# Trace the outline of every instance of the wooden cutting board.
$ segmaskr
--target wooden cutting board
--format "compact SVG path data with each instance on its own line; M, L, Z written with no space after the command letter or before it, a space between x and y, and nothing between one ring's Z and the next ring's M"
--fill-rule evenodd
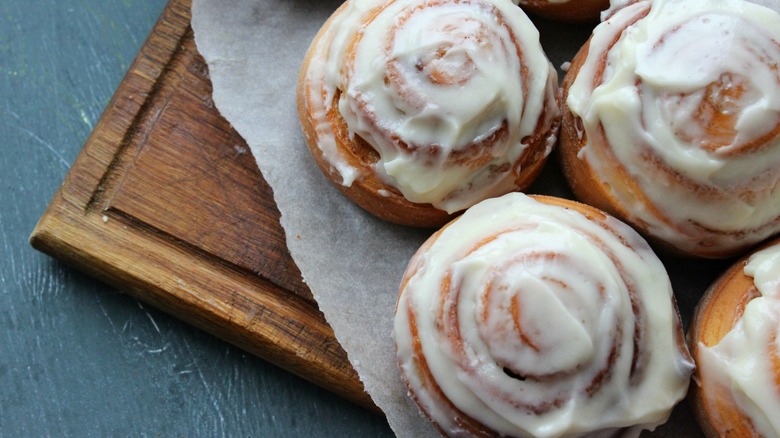
M289 255L272 192L262 177L245 142L218 113L211 99L211 86L205 62L197 52L190 23L192 0L170 0L50 205L31 235L32 246L179 318L348 399L375 409Z

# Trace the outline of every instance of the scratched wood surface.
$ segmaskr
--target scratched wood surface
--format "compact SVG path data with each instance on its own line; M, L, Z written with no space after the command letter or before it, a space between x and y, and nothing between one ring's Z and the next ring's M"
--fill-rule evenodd
M244 141L214 109L206 64L196 50L190 22L190 3L186 0L171 0L128 72L31 237L31 245L184 320L338 394L370 408L374 407L303 281L288 252L271 191L263 179Z
M67 0L31 2L0 2L0 133L4 145L0 149L0 246L4 255L0 259L0 436L339 436L347 432L360 436L391 436L383 418L223 341L31 248L27 239L55 193L164 8L166 0L108 2L95 0ZM121 223L109 212L111 227Z

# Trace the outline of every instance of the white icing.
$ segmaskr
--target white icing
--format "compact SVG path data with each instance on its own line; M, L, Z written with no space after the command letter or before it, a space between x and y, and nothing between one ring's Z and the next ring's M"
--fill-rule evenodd
M674 307L670 282L662 264L641 237L626 225L610 217L593 221L572 210L540 203L522 194L514 193L478 203L442 231L433 244L409 263L410 277L400 295L394 329L399 363L419 403L450 437L462 433L451 411L436 402L436 396L423 386L413 356L410 313L414 315L419 343L436 384L461 412L478 420L497 433L509 436L582 436L591 432L627 428L631 437L666 421L673 405L685 396L692 366L684 346L678 344L679 320ZM618 345L609 374L604 376L602 385L587 395L589 385L603 369L614 345ZM639 366L643 371L631 378L635 328L640 327ZM527 403L535 407L557 399L560 404L537 414L518 406ZM465 355L460 356L450 334L459 332ZM642 317L634 315L628 289L633 289ZM526 377L524 381L507 375L505 368ZM439 300L447 277L451 288L445 288L447 299ZM457 312L457 320L436 317L449 314ZM516 313L522 330L517 330Z
M566 104L581 119L589 141L580 154L611 187L612 194L629 212L631 222L644 225L648 233L686 251L709 250L726 251L760 241L780 230L780 204L780 135L773 131L780 122L780 15L762 6L738 0L657 0L634 2L613 2L613 8L620 8L594 30L588 58L570 89ZM713 117L734 117L735 133L706 133L710 120L700 109L714 108L703 103L709 87L718 107L712 110ZM636 182L640 191L657 210L647 209L634 192L615 179L626 177L613 169L621 165ZM608 51L603 80L594 89L593 79L604 51ZM739 150L752 141L763 145L750 151ZM658 170L657 162L665 163L669 171ZM734 93L730 87L741 87L742 93ZM648 10L647 16L630 24ZM680 179L688 180L688 185L680 184ZM605 137L598 134L603 125Z
M777 384L779 378L772 366L772 359L768 349L773 343L775 354L780 351L780 265L780 244L755 253L749 260L744 269L744 273L754 279L754 284L762 296L753 299L746 306L743 316L718 344L710 347L700 344L699 364L702 373L706 373L714 384L724 385L730 391L742 411L748 415L757 431L764 436L780 436L780 388Z
M342 177L342 185L350 186L361 172L348 164L338 151L335 136L325 116L331 108L337 90L342 90L337 106L348 127L350 136L359 135L377 151L380 157L373 169L385 183L397 189L410 201L430 204L449 212L461 210L482 199L512 191L520 169L515 164L527 148L526 137L551 129L559 113L555 105L557 74L542 51L537 30L521 10L510 0L435 1L413 0L350 0L340 10L320 37L305 78L309 92L307 101L316 123L316 142L326 160ZM473 144L487 139L501 128L507 132L489 146L475 148ZM353 50L355 62L344 62ZM556 133L549 132L554 144Z
M633 3L635 3L639 0L610 0L610 6L605 10L601 12L601 20L603 21L607 19L611 16L618 10Z

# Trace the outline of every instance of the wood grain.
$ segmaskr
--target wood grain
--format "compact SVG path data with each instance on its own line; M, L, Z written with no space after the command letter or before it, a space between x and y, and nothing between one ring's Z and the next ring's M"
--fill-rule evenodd
M246 144L213 107L207 67L195 48L190 22L190 0L171 0L122 82L60 188L31 235L30 242L37 249L66 262L169 313L346 398L376 410L313 299L288 251L271 191L260 174Z

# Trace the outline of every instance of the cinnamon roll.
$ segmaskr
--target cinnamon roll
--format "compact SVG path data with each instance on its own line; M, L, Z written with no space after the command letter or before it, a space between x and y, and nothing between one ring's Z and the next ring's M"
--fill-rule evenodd
M525 188L536 177L556 141L560 119L557 74L542 50L537 29L520 9L508 0L350 0L337 10L318 33L306 55L298 81L298 110L307 144L320 168L346 196L376 216L401 224L430 227L443 225L452 215L486 198Z
M666 421L673 406L686 394L692 367L667 272L645 241L627 225L589 206L564 199L513 193L481 202L434 234L411 259L402 281L394 322L394 336L401 373L412 396L424 414L446 435L543 437L576 436L633 436Z
M610 4L610 0L519 0L519 3L522 8L531 13L554 21L571 22L598 22L600 13L608 8Z
M630 2L601 23L573 61L563 83L565 106L560 148L563 168L576 197L621 218L648 236L677 252L704 257L725 257L734 255L780 232L780 12L742 0L657 0Z
M780 327L780 239L773 244L739 261L711 286L697 308L689 335L691 349L698 367L691 392L694 410L702 428L709 437L731 436L736 437L780 437Z

